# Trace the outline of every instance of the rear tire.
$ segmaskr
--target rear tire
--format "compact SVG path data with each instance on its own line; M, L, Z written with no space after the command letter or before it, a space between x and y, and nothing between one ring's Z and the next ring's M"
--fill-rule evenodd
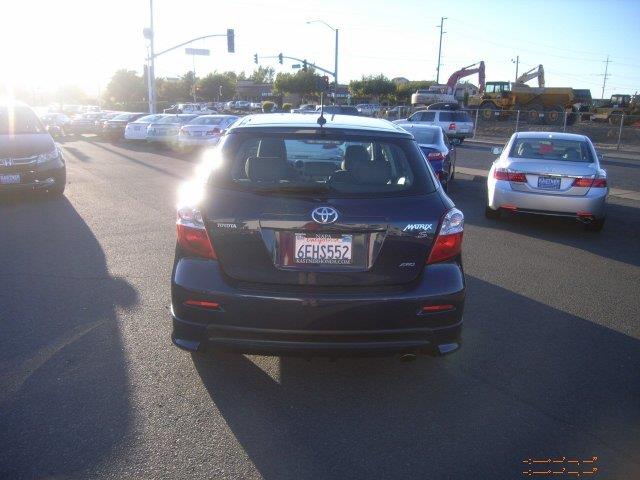
M524 107L525 111L525 118L529 124L538 124L542 123L542 119L543 109L542 105L535 103L533 104L529 104Z
M499 210L495 210L491 209L488 205L485 208L485 216L487 219L496 220L500 218L501 216L501 211Z
M549 110L545 111L544 123L548 125L560 125L564 123L564 116L565 112L564 108L560 105L554 105Z
M605 218L598 218L600 219L596 219L589 223L585 225L586 230L589 231L595 232L599 232L603 229L605 221Z
M485 121L491 121L495 120L495 115L498 109L494 103L490 102L485 102L480 105L480 111L479 116Z

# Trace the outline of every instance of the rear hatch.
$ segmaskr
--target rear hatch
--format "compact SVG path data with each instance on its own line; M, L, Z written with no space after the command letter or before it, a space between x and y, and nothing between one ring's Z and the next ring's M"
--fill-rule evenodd
M461 111L443 111L439 113L439 123L446 133L450 134L453 133L473 133L473 121L469 113Z
M224 166L213 173L207 202L202 209L205 224L222 268L230 280L258 285L278 284L355 287L376 285L385 286L409 283L420 275L434 240L439 222L446 209L416 145L408 135L386 138L338 133L325 135L322 139L310 134L292 134L276 135L248 132L226 136L223 145Z

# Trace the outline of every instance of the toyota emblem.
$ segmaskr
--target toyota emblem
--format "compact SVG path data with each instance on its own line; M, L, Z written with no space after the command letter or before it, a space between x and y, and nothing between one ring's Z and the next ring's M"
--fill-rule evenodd
M331 207L318 207L312 211L311 216L314 221L320 224L327 224L334 223L338 218L338 214L337 210Z

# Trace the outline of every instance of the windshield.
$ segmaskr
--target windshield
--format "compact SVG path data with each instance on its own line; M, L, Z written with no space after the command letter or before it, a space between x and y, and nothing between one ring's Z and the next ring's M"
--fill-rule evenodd
M515 158L520 158L550 160L562 161L583 162L589 163L594 162L590 148L586 141L570 140L564 140L544 138L522 138L515 141L511 149L510 157Z
M36 115L31 109L19 106L15 107L0 106L0 135L30 134L39 133L44 133L46 130Z
M189 125L220 125L225 117L198 117L188 122Z
M212 175L211 182L218 186L275 195L327 194L331 196L362 196L381 195L385 196L422 194L435 188L420 154L412 140L408 139L357 137L333 134L326 135L321 138L312 135L235 133L229 136L223 146L223 164Z

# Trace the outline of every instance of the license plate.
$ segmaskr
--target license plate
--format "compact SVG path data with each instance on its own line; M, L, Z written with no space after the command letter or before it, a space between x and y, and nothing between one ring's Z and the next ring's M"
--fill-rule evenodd
M21 179L20 180L20 175L16 174L12 174L10 175L0 175L0 184L16 184L20 183Z
M301 233L295 233L295 250L294 258L296 263L303 264L352 264L352 235L309 234Z
M538 179L538 188L552 190L559 190L561 185L561 179L554 177L549 177L540 176Z

